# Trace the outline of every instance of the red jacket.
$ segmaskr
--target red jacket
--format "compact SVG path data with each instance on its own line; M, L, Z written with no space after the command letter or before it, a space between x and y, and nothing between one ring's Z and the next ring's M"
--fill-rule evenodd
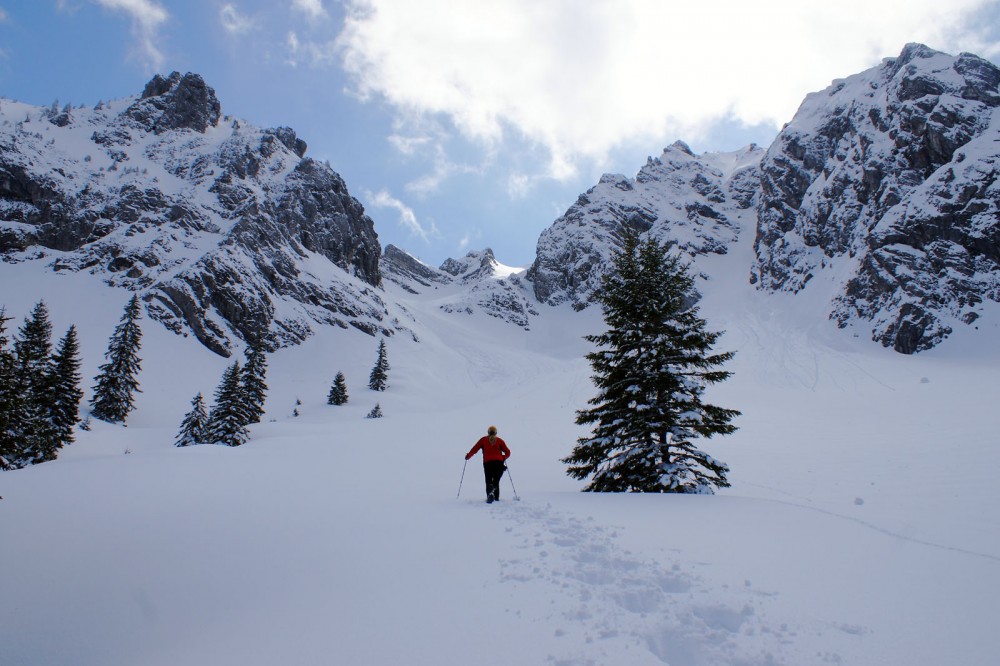
M466 460L470 459L474 455L482 449L484 462L495 461L504 461L511 455L507 446L501 438L496 436L492 444L488 436L483 436L465 456Z

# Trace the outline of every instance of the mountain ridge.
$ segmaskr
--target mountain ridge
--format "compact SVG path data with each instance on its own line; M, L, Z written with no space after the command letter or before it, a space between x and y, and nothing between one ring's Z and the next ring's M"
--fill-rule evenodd
M541 306L589 307L623 225L645 231L676 247L698 272L702 257L726 254L743 235L754 233L754 257L746 267L749 282L765 292L814 292L819 275L830 292L825 314L837 326L866 332L876 342L906 354L934 348L959 325L975 325L986 301L1000 302L1000 187L995 183L1000 141L1000 69L971 54L952 56L910 43L898 56L809 95L770 146L697 155L680 140L648 160L633 177L607 173L539 235L535 261L523 272L501 266L488 248L431 268L395 246L380 248L374 222L335 171L305 156L308 145L288 127L263 129L223 114L214 92L197 74L155 76L138 96L86 109L33 107L3 99L0 110L0 256L5 262L47 260L54 271L92 271L108 284L142 292L149 314L179 335L191 334L218 354L229 355L239 343L262 344L270 350L304 341L317 325L352 326L373 335L408 331L400 305L387 299L383 278L412 294L448 286L439 309L456 316L480 311L528 331Z

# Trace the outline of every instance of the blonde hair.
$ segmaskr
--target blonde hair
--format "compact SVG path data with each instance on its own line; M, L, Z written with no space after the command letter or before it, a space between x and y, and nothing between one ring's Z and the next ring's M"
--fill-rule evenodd
M492 443L495 439L497 434L497 427L493 425L488 427L488 435Z

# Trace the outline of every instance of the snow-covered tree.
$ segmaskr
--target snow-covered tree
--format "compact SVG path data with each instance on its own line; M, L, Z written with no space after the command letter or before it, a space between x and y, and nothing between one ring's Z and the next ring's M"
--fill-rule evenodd
M246 402L246 409L248 417L248 423L259 423L264 413L264 405L268 388L266 381L267 358L263 349L260 345L252 345L246 352L247 362L243 368L241 377L243 394Z
M83 392L80 387L81 380L80 369L79 345L75 326L71 326L58 344L52 360L52 385L53 389L52 412L52 419L62 444L71 444L74 440L73 429L79 421L79 404L83 396Z
M638 233L626 229L595 297L601 304L608 331L585 338L599 348L587 355L594 372L593 379L600 393L589 401L592 408L576 412L578 425L596 424L591 435L580 438L571 455L562 461L569 465L568 474L578 479L590 478L586 491L711 493L714 487L728 487L727 466L696 447L692 440L731 433L737 429L729 422L740 413L701 402L706 386L726 380L731 373L717 369L734 355L730 352L713 354L712 348L721 333L709 332L693 303L693 279L683 264L655 239L640 240Z
M134 408L134 392L140 392L137 375L141 368L139 355L142 333L138 323L141 313L141 305L137 295L135 294L126 306L119 324L110 338L108 349L105 355L108 362L100 366L91 402L93 417L112 423L124 423L128 415Z
M15 468L55 459L61 444L58 432L53 420L54 404L54 392L52 366L52 329L46 305L41 300L25 320L16 337L13 346L18 407L14 417L14 430L20 440L13 460L8 460Z
M379 344L377 360L370 374L369 383L369 389L377 391L385 391L388 385L388 375L387 373L390 368L387 358L387 351L385 341L383 338Z
M342 405L348 403L348 395L346 383L346 379L343 372L338 371L331 386L328 396L328 404L333 405Z
M249 435L247 429L249 417L246 408L246 400L243 394L240 363L235 360L224 373L215 394L215 401L209 415L205 441L232 446L239 446L246 442Z
M191 402L192 408L183 419L178 434L175 439L175 446L181 447L202 444L207 442L207 431L209 420L202 394L200 391Z
M383 418L383 413L379 403L377 403L373 409L365 416L369 419L379 418Z
M18 433L16 420L19 402L16 382L14 358L12 353L8 348L8 341L6 333L6 324L11 319L5 316L6 312L5 308L0 308L0 469L6 470L12 467L15 455L19 451L20 439Z

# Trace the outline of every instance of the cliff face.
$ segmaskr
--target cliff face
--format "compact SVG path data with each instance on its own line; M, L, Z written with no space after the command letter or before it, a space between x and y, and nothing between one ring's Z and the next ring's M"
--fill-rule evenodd
M656 158L650 158L634 178L612 174L605 175L597 185L589 190L542 234L538 243L536 258L527 275L540 302L552 305L570 301L577 307L586 307L608 265L618 231L623 225L637 228L676 245L690 256L711 253L725 254L739 236L741 215L750 214L758 183L757 166L764 151L754 146L738 152L695 155L684 143L676 142Z
M754 278L762 289L798 292L819 275L839 273L842 282L829 312L842 328L858 321L871 328L872 338L905 354L929 348L944 339L958 322L973 323L983 299L1000 301L1000 190L995 182L1000 151L1000 122L995 111L1000 104L1000 69L969 53L954 57L911 43L895 58L807 97L792 121L784 128L761 162Z
M756 227L751 279L761 290L799 293L822 281L829 317L840 326L866 329L873 339L904 354L929 349L945 338L956 325L971 324L980 316L984 300L1000 301L1000 187L996 180L1000 156L1000 68L969 53L954 57L912 43L896 58L809 95L766 152L753 148L736 153L695 155L680 142L647 163L634 179L606 174L541 235L535 261L528 274L539 302L554 304L568 301L584 308L599 283L619 229L627 224L674 243L691 257L728 251L744 223Z
M50 257L53 270L87 271L101 275L108 284L141 292L150 315L180 334L189 332L218 353L228 355L237 338L273 347L299 342L311 333L311 324L352 325L371 333L390 330L382 324L386 310L377 289L381 282L378 239L371 219L331 167L304 157L306 145L290 128L262 129L222 116L214 91L198 75L175 73L151 80L140 97L82 109L43 109L7 101L0 102L0 255L6 262Z

